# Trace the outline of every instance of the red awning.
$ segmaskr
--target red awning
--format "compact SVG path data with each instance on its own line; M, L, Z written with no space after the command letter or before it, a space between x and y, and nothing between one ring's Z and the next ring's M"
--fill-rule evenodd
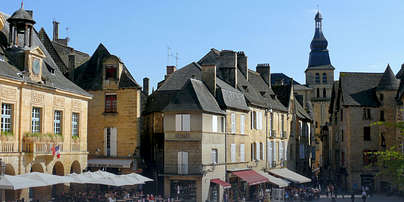
M251 185L255 185L263 183L269 182L268 178L265 177L259 174L253 170L244 170L240 171L236 171L232 172L232 173L245 181L251 186Z
M228 183L217 178L215 179L211 179L211 181L209 182L213 183L223 186L224 189L231 188L231 185Z

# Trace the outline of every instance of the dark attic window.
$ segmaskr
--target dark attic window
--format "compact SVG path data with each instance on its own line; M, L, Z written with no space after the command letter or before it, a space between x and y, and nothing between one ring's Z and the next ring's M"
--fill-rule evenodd
M48 65L46 65L48 70L51 74L55 74L55 69L51 67Z
M105 70L105 78L106 80L111 79L116 79L117 71L117 70L116 66L112 65L106 65Z

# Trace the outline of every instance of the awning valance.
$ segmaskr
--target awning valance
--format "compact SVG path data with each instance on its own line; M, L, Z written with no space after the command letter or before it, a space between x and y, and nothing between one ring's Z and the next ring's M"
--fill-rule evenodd
M211 179L211 181L209 182L213 183L223 186L224 189L231 188L231 185L228 183L217 178L215 179Z
M248 183L248 185L255 185L268 182L270 181L265 177L259 174L253 170L244 170L240 171L235 171L231 173L237 176Z
M273 175L281 177L288 180L289 181L296 183L301 183L299 184L311 182L311 179L308 178L304 176L290 170L286 168L281 168L279 169L273 169L269 170L269 173L273 174Z
M275 176L270 175L270 174L263 171L259 171L258 173L266 177L267 179L268 177L269 182L278 186L282 188L282 187L286 187L289 186L289 182L283 179L275 177Z
M131 168L132 160L130 159L89 159L88 162L88 167L99 167L116 168Z

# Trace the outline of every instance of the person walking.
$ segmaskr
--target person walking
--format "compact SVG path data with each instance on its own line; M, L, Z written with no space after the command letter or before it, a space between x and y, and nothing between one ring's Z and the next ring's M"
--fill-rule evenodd
M351 202L354 202L355 200L355 196L353 191L351 194Z
M367 195L366 191L362 191L362 201L365 202L366 202L367 196Z

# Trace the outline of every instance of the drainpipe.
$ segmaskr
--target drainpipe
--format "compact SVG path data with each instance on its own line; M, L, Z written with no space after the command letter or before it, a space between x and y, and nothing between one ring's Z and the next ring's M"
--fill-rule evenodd
M22 116L22 94L23 86L25 82L21 82L19 89L20 91L18 111L19 110L18 128L18 150L19 154L21 155L23 151L22 150L23 144L21 127L22 123L21 124ZM19 161L18 175L19 174L23 174L21 173L22 163L21 157L20 155Z
M268 146L267 147L268 139L268 114L269 110L267 108L265 111L266 113L265 112L266 119L265 117L266 123L266 129L265 138L266 136L265 141L265 147L264 145L265 149L264 150L266 151L266 155L264 156L266 156L265 160L266 158L266 163L265 168L268 170Z

